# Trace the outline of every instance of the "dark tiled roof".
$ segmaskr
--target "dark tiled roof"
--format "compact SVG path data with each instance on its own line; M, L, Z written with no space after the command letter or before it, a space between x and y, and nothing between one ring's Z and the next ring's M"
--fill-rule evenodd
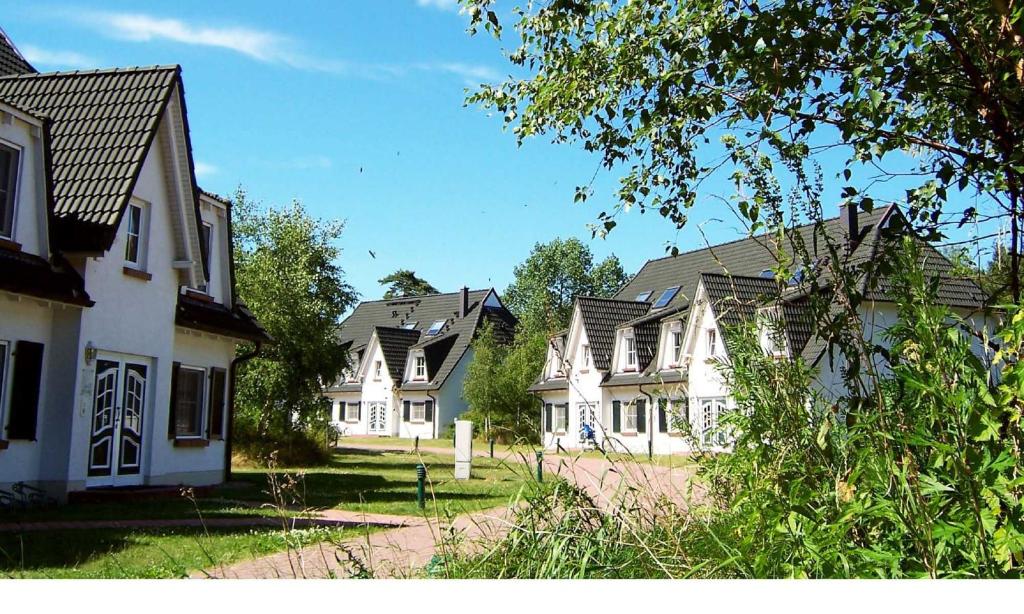
M685 381L680 371L675 370L661 372L651 373L636 372L638 373L620 373L612 375L603 381L599 386L603 387L631 386L642 385L664 384L679 383Z
M469 291L468 296L469 307L464 318L457 317L461 294L456 292L360 303L350 316L340 324L338 337L341 344L349 343L355 352L365 347L374 328L378 326L400 328L404 325L412 325L419 334L419 341L406 349L424 349L429 371L431 363L435 365L429 382L404 384L403 389L411 390L418 389L434 390L441 387L467 350L485 318L493 323L500 339L509 337L515 325L515 318L503 308L484 307L483 303L492 289ZM425 333L435 321L445 320L445 324L438 336L426 337ZM401 375L396 381L401 382Z
M215 333L234 338L262 342L272 341L269 335L261 326L250 311L240 302L233 309L219 303L194 298L183 294L179 294L175 320L177 325L198 330Z
M609 370L615 337L615 330L622 323L642 316L650 309L651 303L589 297L579 297L576 302L579 306L583 325L591 350L591 355L596 368L603 371Z
M130 196L171 94L180 82L180 69L176 66L27 74L0 78L0 99L44 116L52 122L49 149L51 157L54 232L62 248L102 251L108 248Z
M375 331L382 350L389 373L393 382L401 382L403 378L409 349L419 340L420 330L410 330L378 326Z
M0 28L0 76L30 73L35 73L36 71L18 51L4 31Z
M57 259L52 263L38 256L26 252L11 250L0 247L0 289L15 293L66 303L85 306L92 306L93 302L85 290L83 280L72 267L61 259Z
M563 390L568 390L568 381L563 378L544 380L536 382L528 388L528 392L537 392Z

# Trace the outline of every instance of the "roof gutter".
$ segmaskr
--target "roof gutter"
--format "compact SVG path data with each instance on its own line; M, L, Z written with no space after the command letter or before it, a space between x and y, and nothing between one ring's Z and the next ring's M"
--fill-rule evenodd
M429 390L425 390L425 394L433 403L432 439L438 439L439 410L439 405L437 399L431 394Z
M225 435L224 482L230 481L232 475L231 470L231 466L233 447L233 433L235 410L236 384L237 369L239 365L254 358L260 353L262 346L262 341L255 341L255 348L250 352L237 356L231 361L229 369L229 386L228 397L229 401L228 414L228 423Z

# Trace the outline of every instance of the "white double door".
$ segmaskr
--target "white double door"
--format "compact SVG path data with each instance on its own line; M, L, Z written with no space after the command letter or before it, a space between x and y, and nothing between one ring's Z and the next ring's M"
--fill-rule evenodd
M139 485L143 482L142 466L145 446L144 429L151 413L149 409L149 376L152 370L148 358L99 353L96 360L87 478L87 487Z
M578 439L579 443L585 443L587 439L584 426L587 425L592 429L596 438L597 430L596 409L594 403L585 403L581 402L577 403L578 427Z
M387 428L388 420L388 410L386 402L368 402L367 406L368 428L368 433L375 435L386 435L388 432Z

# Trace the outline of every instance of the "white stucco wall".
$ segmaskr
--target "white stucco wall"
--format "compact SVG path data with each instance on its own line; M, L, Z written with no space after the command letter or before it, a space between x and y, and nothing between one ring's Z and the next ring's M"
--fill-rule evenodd
M361 397L363 418L360 424L365 426L365 431L356 434L373 434L389 436L397 435L400 416L397 412L394 385L380 345L374 338L367 350L368 354L366 358L362 392ZM386 409L385 414L386 418L383 432L370 432L369 427L370 403L385 403ZM376 361L381 361L380 377L376 378L374 373Z
M0 142L19 152L19 166L16 184L16 202L12 235L9 239L21 245L22 251L48 258L46 195L43 180L44 175L43 162L40 155L41 147L40 128L17 116L4 113L4 106L0 104Z

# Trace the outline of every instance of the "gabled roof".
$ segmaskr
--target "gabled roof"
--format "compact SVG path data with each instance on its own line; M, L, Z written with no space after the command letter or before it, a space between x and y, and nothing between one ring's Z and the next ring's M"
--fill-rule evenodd
M379 327L415 332L416 340L404 347L406 353L412 349L423 349L427 360L429 381L402 384L402 390L433 390L441 387L465 353L483 322L488 321L494 324L499 341L510 338L515 325L515 318L503 307L484 306L484 302L493 289L468 291L468 308L464 317L458 317L461 292L408 297L360 303L349 317L340 324L338 336L339 343L350 345L352 351L357 352L366 346L373 331ZM433 323L445 321L438 335L425 336ZM402 357L402 371L392 377L396 383L403 381L405 357Z
M402 382L404 375L405 367L409 349L417 342L420 336L420 331L378 326L375 330L389 373L393 382Z
M153 67L12 75L0 78L0 99L48 119L51 123L49 150L51 171L53 231L58 247L71 250L104 251L109 248L170 98L175 89L183 96L179 66Z
M0 76L6 75L32 73L36 72L35 68L24 58L4 31L0 28Z
M782 289L776 280L757 277L728 276L704 272L701 277L709 301L715 311L716 321L722 326L724 341L728 346L733 342L728 330L744 323L755 323L758 308L775 305L780 306L782 310L783 327L790 352L794 356L801 353L813 333L813 324L808 311L805 298L798 301L784 301L780 299Z
M647 313L651 306L651 303L591 297L579 297L577 301L582 319L582 323L590 345L592 359L596 368L606 372L610 367L615 337L615 330L622 323L639 317Z
M0 247L0 290L71 304L89 307L94 304L84 287L84 281L69 263L56 256L52 263L36 255L21 251Z

